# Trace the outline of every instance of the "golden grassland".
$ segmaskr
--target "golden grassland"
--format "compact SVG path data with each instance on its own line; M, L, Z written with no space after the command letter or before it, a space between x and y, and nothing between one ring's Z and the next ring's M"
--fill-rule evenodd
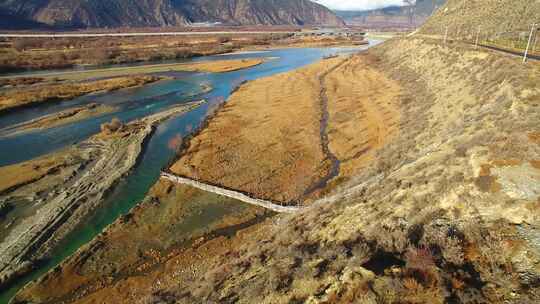
M259 65L264 63L265 59L261 58L253 58L249 59L227 60L208 61L194 63L184 64L178 67L179 70L184 71L196 71L200 72L221 73L230 72L240 70Z
M255 81L241 87L224 107L202 132L191 141L188 149L171 169L175 173L237 189L270 199L286 202L301 201L317 183L330 173L331 161L321 147L324 143L320 132L328 132L329 150L337 156L341 169L337 178L342 181L356 173L373 158L374 153L396 134L399 120L396 102L399 91L398 85L368 66L364 57L329 59L299 70ZM323 111L328 111L328 130L321 130ZM327 105L321 105L321 94L327 94Z
M371 56L356 56L349 60L335 71L329 74L326 79L327 93L329 101L328 106L330 116L329 131L330 148L340 161L340 177L349 178L357 174L374 159L376 152L398 134L399 124L399 112L398 103L400 91L400 86L375 68L377 61Z
M67 153L61 153L51 154L30 161L7 166L0 167L0 193L1 193L11 188L30 183L50 174L67 164L65 157Z
M201 133L190 141L190 145L181 158L171 169L175 173L218 184L255 194L260 197L287 202L300 198L308 187L327 173L329 166L321 149L320 128L321 110L319 104L320 85L317 79L317 74L336 65L339 59L324 62L295 71L253 81L241 86Z
M447 303L450 296L460 303L537 303L540 296L536 278L540 275L540 249L535 237L538 233L540 170L536 168L540 145L538 125L539 70L516 59L481 50L445 45L429 40L406 38L393 40L347 60L333 58L303 69L246 84L240 88L191 145L173 169L194 176L214 165L219 172L237 175L246 182L257 177L258 170L274 173L265 180L288 192L297 180L290 179L285 186L272 178L277 174L284 176L289 168L276 165L307 151L322 158L320 134L320 94L328 96L328 137L331 150L341 161L341 174L355 174L352 178L319 201L295 214L277 216L271 220L238 232L229 238L201 239L185 250L173 252L161 249L160 244L169 238L148 233L153 253L140 255L139 262L124 269L119 257L129 255L120 244L130 241L126 234L142 235L147 226L138 216L121 218L114 226L41 281L29 285L16 299L39 303L64 300L69 303L115 302L238 303ZM154 215L153 210L181 207L181 197L167 201L150 198L132 213L149 214L152 220L166 218ZM291 80L293 75L302 86L286 83L277 90L264 90L263 83L274 89L273 79ZM293 153L271 144L292 137L296 144L289 147ZM160 193L171 194L178 190L159 181ZM99 277L104 265L106 273L97 280L78 285L77 280ZM237 109L239 104L259 121L251 121ZM198 158L208 156L211 152L217 154L208 166ZM311 104L292 94L300 90L311 99ZM173 216L164 222L164 228L182 221ZM215 176L217 181L235 181L232 176ZM235 152L253 162L235 160ZM306 146L303 136L317 142ZM57 286L69 286L68 290L54 291ZM239 98L254 95L257 88L260 98ZM208 140L217 140L223 146L213 146ZM226 127L241 125L229 133ZM362 152L368 147L377 153ZM282 127L291 127L297 134Z

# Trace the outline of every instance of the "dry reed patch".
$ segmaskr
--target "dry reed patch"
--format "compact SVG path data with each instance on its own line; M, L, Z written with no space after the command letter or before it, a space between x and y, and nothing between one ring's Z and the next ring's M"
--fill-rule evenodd
M400 92L400 86L394 81L389 79L382 73L376 70L376 65L371 58L365 55L361 55L353 57L343 65L328 75L325 82L327 87L328 105L330 117L329 130L330 147L332 151L341 162L341 169L340 176L351 177L373 159L377 150L383 146L397 134L399 126L399 113L398 100Z
M24 185L40 179L58 170L67 164L65 153L57 153L49 155L40 158L17 164L0 167L0 193L18 186Z
M242 86L203 131L191 141L188 149L176 164L171 167L173 172L183 175L255 194L259 197L287 202L296 200L302 196L308 187L327 174L330 165L321 148L320 125L322 114L320 106L320 88L319 75L337 65L343 59L331 59L294 71L254 81Z
M179 69L187 71L195 71L217 73L221 73L235 71L259 65L265 62L265 59L261 58L254 58L252 59L226 60L212 61L202 62L190 64L186 64L179 66Z

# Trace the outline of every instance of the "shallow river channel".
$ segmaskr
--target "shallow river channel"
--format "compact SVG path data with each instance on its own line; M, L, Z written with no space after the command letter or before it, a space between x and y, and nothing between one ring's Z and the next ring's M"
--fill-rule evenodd
M28 282L37 278L57 265L83 245L91 240L105 228L143 199L150 188L157 181L161 169L175 156L175 150L169 148L171 140L188 135L198 129L212 106L219 101L227 100L233 89L243 82L299 68L333 54L349 54L358 52L368 47L364 46L355 48L296 48L203 57L192 60L201 61L248 58L270 58L265 63L254 67L233 72L215 74L211 73L176 72L158 73L174 78L136 88L89 95L73 99L26 109L0 116L0 129L76 106L92 103L100 103L116 106L117 111L64 126L7 136L0 135L0 166L10 165L35 158L84 140L99 132L101 124L116 117L125 123L163 110L174 105L205 99L207 103L181 116L170 119L160 124L156 131L148 141L137 165L128 176L118 183L107 197L102 208L96 211L80 226L69 234L54 251L51 259L44 262L30 274L20 279L7 290L0 290L0 304L7 303L14 294ZM374 40L369 43L373 45L379 42ZM208 86L214 89L211 91L205 90Z

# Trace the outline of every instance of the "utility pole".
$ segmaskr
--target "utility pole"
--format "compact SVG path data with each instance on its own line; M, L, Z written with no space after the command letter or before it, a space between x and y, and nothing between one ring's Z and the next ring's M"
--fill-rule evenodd
M536 51L536 47L538 42L538 32L536 32L536 34L534 36L534 42L532 44L532 52L535 52Z
M527 45L526 49L524 54L523 63L526 63L529 49L533 35L534 31L536 30L537 24L533 24L531 28L531 29Z
M479 27L477 32L475 44L475 49L479 48L478 47L480 32L480 27Z
M403 2L407 7L408 12L409 16L409 25L415 27L414 22L415 8L416 4L416 0L403 0Z

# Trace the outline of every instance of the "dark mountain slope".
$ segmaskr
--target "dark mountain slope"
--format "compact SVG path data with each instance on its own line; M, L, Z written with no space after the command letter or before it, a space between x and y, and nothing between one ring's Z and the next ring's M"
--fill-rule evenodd
M338 11L337 14L344 19L347 23L357 25L369 27L380 25L399 26L410 26L411 22L410 18L411 8L409 7L391 6L379 9L364 11ZM418 0L412 10L414 16L412 24L416 26L422 24L429 16L446 2L446 0Z
M55 26L74 27L164 26L175 26L188 24L194 22L221 22L226 24L243 25L299 25L310 24L339 26L343 25L343 21L328 9L308 0L172 0L28 0L24 1L14 0L0 0L0 8L19 18Z

